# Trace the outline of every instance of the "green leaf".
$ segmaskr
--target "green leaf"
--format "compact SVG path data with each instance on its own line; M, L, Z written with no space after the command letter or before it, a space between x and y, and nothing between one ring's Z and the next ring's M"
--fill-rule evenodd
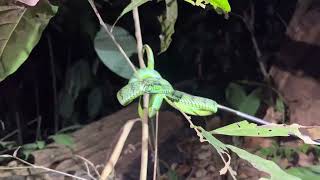
M71 147L75 144L74 143L73 137L67 134L56 134L49 137L49 138L53 139L55 143L64 145L70 148L73 148Z
M212 132L209 132L203 129L203 128L199 126L196 128L200 130L202 136L216 149L219 153L223 153L223 152L227 151L227 148L224 143L223 143L214 137L211 133Z
M317 166L303 167L296 167L288 169L285 171L287 172L302 179L303 180L314 180L319 179L320 175L320 167L318 164Z
M226 99L230 105L234 108L239 109L239 108L241 104L246 98L247 96L243 87L239 85L234 83L230 83L226 89Z
M247 96L245 100L241 102L241 103L238 110L244 113L251 115L255 115L259 107L261 102L260 98L261 90L260 88L257 88Z
M213 8L217 10L218 9L222 10L225 13L229 13L231 10L231 8L228 2L228 0L207 0L213 7Z
M172 38L171 38L175 31L174 28L178 15L178 7L177 0L165 0L166 5L166 9L164 12L158 19L160 23L161 27L162 34L160 36L160 53L166 51L170 44L172 40Z
M97 33L94 44L95 48L96 51L101 61L112 71L123 78L130 79L133 73L133 71L130 66L126 60L115 45L109 36L108 36L103 28L102 27L98 33ZM137 53L136 45L136 41L134 37L132 37L130 33L124 29L120 27L115 27L113 31L114 36L115 38L122 47L126 53L129 57L135 53Z
M100 88L95 88L93 89L92 89L88 96L87 104L87 108L88 116L91 118L95 118L98 114L100 111L102 107L102 101L103 97L102 92Z
M285 107L284 103L281 98L278 97L276 100L276 106L275 107L278 112L284 113L285 111Z
M256 168L261 171L268 173L270 175L270 179L273 180L299 180L301 179L297 177L289 174L284 171L276 164L272 161L264 159L256 155L250 153L244 150L231 145L226 145L227 147L228 148L238 155L240 158L246 160Z
M43 149L45 146L45 141L36 141L37 147L39 149Z
M140 6L145 3L149 1L152 1L150 0L131 0L131 3L126 6L121 13L115 22L113 26L114 26L121 17L127 13L131 11L135 8Z
M22 64L28 57L32 50L38 42L41 36L44 29L47 25L50 19L54 16L57 11L57 7L53 6L46 0L41 0L37 5L33 7L15 6L8 6L0 5L0 81L4 80L7 76L15 72Z
M264 137L285 136L289 136L290 133L296 131L296 128L295 128L288 126L281 126L277 125L273 126L271 125L257 126L257 125L253 123L249 123L248 121L240 121L242 122L237 122L217 129L212 131L211 132L211 133L224 135L235 136L247 136Z
M218 14L221 14L221 10L224 13L229 13L231 10L231 8L228 2L228 0L184 0L189 3L190 3L195 6L199 6L203 8L205 8L207 4L209 4L215 9Z

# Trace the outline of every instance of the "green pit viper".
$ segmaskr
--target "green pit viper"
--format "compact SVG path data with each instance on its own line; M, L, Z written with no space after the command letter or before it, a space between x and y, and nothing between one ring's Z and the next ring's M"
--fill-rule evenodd
M154 58L153 53L151 49L148 45L144 45L143 50L147 55L147 68L142 68L137 70L130 79L127 85L120 89L117 94L117 98L121 105L127 105L137 98L142 96L144 94L150 94L150 99L149 103L148 112L149 117L153 117L160 109L161 105L164 100L173 107L189 115L203 116L207 116L216 113L218 109L222 109L235 114L239 116L260 124L268 124L268 122L250 115L237 111L227 107L220 105L213 100L207 98L191 95L187 93L180 91L174 89L171 84L160 75L161 74L154 69ZM141 107L139 102L139 113L141 117Z

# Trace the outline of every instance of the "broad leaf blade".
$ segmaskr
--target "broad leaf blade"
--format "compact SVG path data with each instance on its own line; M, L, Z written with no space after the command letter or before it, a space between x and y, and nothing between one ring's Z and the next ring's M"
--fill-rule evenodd
M209 133L217 134L233 136L248 136L263 137L286 136L293 135L299 138L305 142L303 143L309 144L313 144L320 145L320 143L316 141L315 140L319 139L320 126L301 126L297 124L288 125L282 124L274 124L258 126L257 125L252 123L248 123L247 121L243 121L241 122L233 123L233 124L222 127L212 131Z
M54 16L57 11L57 7L53 6L46 0L42 0L36 6L32 7L10 6L0 6L0 81L4 80L6 77L16 71L21 64L27 59L30 53L35 46L38 42L41 36L44 29L47 25L50 19Z
M260 98L261 90L260 88L257 88L247 96L247 98L243 101L241 103L238 110L244 113L251 115L255 115L259 107L261 102Z
M226 89L226 99L230 105L234 108L239 109L240 105L246 98L247 97L245 91L243 87L239 85L234 83L230 83Z
M178 7L177 0L165 0L166 5L166 9L164 12L158 19L160 23L161 27L162 34L160 36L160 53L166 51L170 44L172 40L172 38L171 38L175 31L174 28L178 15Z
M112 71L123 78L130 79L133 73L133 71L128 63L111 39L107 34L103 28L102 27L98 33L97 33L94 44L95 48L96 51L101 61ZM113 33L115 38L122 47L126 53L129 57L135 53L137 53L136 45L136 41L134 37L127 31L124 29L120 27L114 27Z
M320 175L320 167L318 164L317 166L303 167L297 167L291 168L286 170L286 172L295 176L299 177L304 180L312 180L319 179Z
M270 179L273 180L280 180L278 179L285 180L299 180L301 179L297 177L289 174L284 171L276 164L272 161L264 159L256 155L250 153L244 150L231 145L226 145L228 148L229 149L235 153L242 159L246 160L250 163L256 168L261 171L268 173L270 175Z
M224 135L235 136L247 136L264 137L285 136L289 136L290 132L294 131L296 130L289 127L281 126L276 125L276 126L269 125L271 126L257 126L257 125L253 123L249 123L248 121L242 121L240 122L234 123L217 129L212 131L211 132L211 133Z

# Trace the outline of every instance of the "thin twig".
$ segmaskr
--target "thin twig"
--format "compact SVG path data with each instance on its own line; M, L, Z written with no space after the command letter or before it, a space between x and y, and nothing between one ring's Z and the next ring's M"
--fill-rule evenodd
M95 173L99 178L100 180L100 174L97 169L92 162L87 159L86 158L79 155L77 155L75 156L83 160L85 163L90 165L94 171Z
M108 27L103 20L100 15L93 1L94 0L88 0L98 19L100 24L105 30L112 40L113 42L117 47L126 60L127 62L135 73L136 71L136 69L132 62L131 62L129 58L126 54L124 50L123 50L121 46L116 40L112 33L109 31Z
M52 79L53 96L54 108L53 106L54 112L54 131L57 132L59 128L59 122L57 110L57 93L56 76L55 67L54 63L54 59L52 43L51 39L49 35L47 35L47 38L49 50L50 66L51 73Z
M153 175L153 180L156 180L157 176L157 172L158 168L156 167L160 167L158 165L158 124L159 116L159 112L157 112L155 122L155 135L154 139L155 137L154 144L154 160ZM159 173L158 175L160 175Z
M115 166L120 156L122 150L124 146L126 140L132 128L135 123L136 122L140 120L139 118L136 119L128 120L122 129L122 132L116 145L108 161L101 174L101 180L107 180L107 179L114 169Z
M145 68L146 66L144 62L143 57L142 47L143 47L141 31L140 23L139 14L138 8L134 8L133 11L133 16L135 28L135 34L137 42L137 50L139 62L140 68Z
M148 94L144 94L143 99L143 109L144 115L142 119L142 138L141 157L140 176L140 180L145 180L147 179L147 175L148 157L148 146L149 134L148 115L149 97L149 95Z
M45 167L32 164L15 156L11 155L0 155L0 157L5 158L13 158L29 166L30 167L25 167L27 168L42 169L46 171L47 171L59 174L70 177L81 180L86 180L86 179L76 176L66 173L52 169ZM17 168L21 169L18 167L12 167L7 168L1 168L2 170L7 169L19 169Z

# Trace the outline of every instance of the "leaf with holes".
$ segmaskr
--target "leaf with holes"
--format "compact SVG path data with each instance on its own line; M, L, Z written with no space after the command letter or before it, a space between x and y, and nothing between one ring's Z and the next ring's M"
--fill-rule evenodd
M309 144L313 144L320 145L320 143L314 140L320 139L320 126L301 126L297 124L288 125L280 124L274 124L258 126L256 124L247 122L248 121L242 121L240 122L234 123L211 131L211 133L216 134L226 135L233 136L247 136L262 137L266 137L285 136L294 135L304 141L304 143Z
M98 33L97 33L94 44L95 48L96 51L101 61L112 71L118 75L122 77L128 79L132 77L133 71L128 63L111 39L107 34L103 28L102 27ZM115 27L113 31L114 36L115 38L124 50L125 52L129 57L134 54L137 53L136 42L135 38L127 31L124 29L120 27Z
M253 123L249 123L248 121L240 121L242 122L237 122L211 131L211 133L216 134L226 135L233 136L247 136L264 137L285 136L289 136L290 132L296 130L294 129L290 129L289 127L281 126L276 125L276 126L269 125L261 126L257 126L257 125Z
M46 0L41 0L37 5L33 7L11 6L0 6L0 81L4 80L7 76L15 72L18 68L28 57L30 53L35 46L38 42L41 36L44 29L47 25L50 19L54 16L57 11L57 7L53 6Z

